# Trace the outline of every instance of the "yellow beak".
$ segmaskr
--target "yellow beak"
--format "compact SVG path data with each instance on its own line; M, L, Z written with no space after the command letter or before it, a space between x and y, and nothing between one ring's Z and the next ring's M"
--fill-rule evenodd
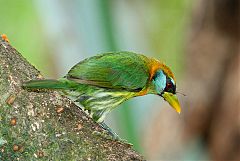
M175 110L180 114L181 113L181 109L177 96L175 94L167 92L164 92L162 95L162 96Z

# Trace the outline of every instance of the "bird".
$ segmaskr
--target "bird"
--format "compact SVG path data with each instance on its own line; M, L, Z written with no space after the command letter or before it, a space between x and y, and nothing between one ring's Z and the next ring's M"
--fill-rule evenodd
M104 123L105 116L119 105L124 102L134 97L143 96L148 94L152 94L160 96L166 101L179 113L181 112L180 104L176 95L176 80L174 75L170 68L160 61L154 58L145 56L146 55L125 51L118 52L112 52L102 53L86 59L73 66L65 76L56 80L52 79L32 80L24 83L23 87L27 89L53 89L61 91L62 94L67 96L85 110L93 120L98 123ZM104 124L102 124L104 128L112 133L112 131Z

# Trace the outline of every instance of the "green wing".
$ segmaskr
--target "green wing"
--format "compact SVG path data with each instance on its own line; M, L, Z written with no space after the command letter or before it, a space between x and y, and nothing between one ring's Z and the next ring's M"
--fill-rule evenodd
M95 56L84 60L79 63L72 68L69 72L66 77L71 80L84 84L88 84L97 86L101 87L112 88L122 88L130 90L139 90L145 87L147 83L149 76L149 70L147 62L148 58L143 55L137 54L130 52L119 52L115 53L106 53Z

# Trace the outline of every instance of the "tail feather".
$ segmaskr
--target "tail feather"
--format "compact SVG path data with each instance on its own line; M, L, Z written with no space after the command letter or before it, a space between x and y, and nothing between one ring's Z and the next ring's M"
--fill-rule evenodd
M29 89L65 89L69 88L69 87L67 82L63 82L58 80L45 79L47 80L32 80L24 83L23 86L24 88Z

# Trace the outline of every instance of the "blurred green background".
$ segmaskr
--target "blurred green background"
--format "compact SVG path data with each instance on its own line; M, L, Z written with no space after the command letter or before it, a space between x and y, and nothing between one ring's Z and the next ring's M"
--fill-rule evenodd
M152 0L148 1L130 0L121 0L117 1L103 0L72 0L68 1L60 0L33 0L35 1L21 0L16 1L10 0L0 0L0 33L6 33L12 45L29 61L47 78L58 78L64 76L71 67L83 59L103 52L124 50L136 52L155 57L163 61L170 66L176 75L178 81L181 82L183 69L184 50L191 14L192 0ZM132 143L135 149L150 159L160 159L165 158L172 159L176 159L175 153L167 157L164 154L160 156L159 148L153 148L154 146L159 147L158 142L154 142L155 138L149 138L153 136L148 134L150 125L157 124L156 120L159 112L165 112L167 117L168 111L174 113L172 120L181 119L181 117L170 108L160 97L154 96L147 96L139 98L135 98L123 104L108 116L106 122L111 127L123 138ZM186 151L186 155L183 155L183 159L193 158L195 153L191 151ZM162 132L152 130L156 137ZM179 91L183 91L179 85Z

